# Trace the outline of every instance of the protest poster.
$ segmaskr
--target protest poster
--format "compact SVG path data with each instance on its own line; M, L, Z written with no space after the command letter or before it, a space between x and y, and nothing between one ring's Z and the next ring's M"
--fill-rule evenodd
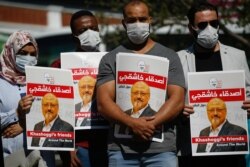
M138 118L144 116L152 116L156 114L161 106L165 103L166 95L166 91L168 78L169 60L165 58L152 55L144 55L132 53L118 53L116 59L116 102L124 112L134 118ZM120 138L126 138L128 139L133 137L132 131L124 125L115 124L115 129L114 133L115 137ZM163 126L161 126L156 128L152 141L163 142Z
M238 154L247 154L249 149L248 146L248 139L247 112L241 108L246 95L245 94L245 76L244 71L239 70L235 71L225 71L203 72L192 72L188 73L188 92L189 102L194 108L194 114L191 114L190 119L191 132L192 152L193 156L223 155Z
M97 106L95 96L95 88L96 80L98 72L99 63L101 59L107 52L65 52L61 54L61 69L69 69L72 71L75 97L74 99L75 105L75 130L84 129L107 129L109 126L108 121L103 118L97 110Z
M70 70L65 70L53 68L39 67L26 66L25 69L26 73L27 89L27 94L32 94L34 98L31 108L29 112L26 116L26 125L27 143L28 149L49 150L74 150L74 106L74 98L73 83L72 74Z

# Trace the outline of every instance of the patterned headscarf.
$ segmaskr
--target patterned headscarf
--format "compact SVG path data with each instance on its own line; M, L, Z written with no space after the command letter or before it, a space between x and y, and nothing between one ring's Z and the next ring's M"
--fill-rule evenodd
M37 44L35 40L29 32L22 30L18 30L20 31L15 32L9 36L9 37L5 44L4 44L2 52L0 56L0 76L2 77L11 83L15 84L19 84L21 85L25 84L26 80L25 74L22 73L17 70L16 65L16 55L19 51L21 49L27 44L30 43L34 46L37 52L36 58L37 57L38 59L38 49Z

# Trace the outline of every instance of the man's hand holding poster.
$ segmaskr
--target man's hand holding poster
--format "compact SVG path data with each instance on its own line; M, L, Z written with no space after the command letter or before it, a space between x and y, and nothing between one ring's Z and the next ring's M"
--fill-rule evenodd
M194 113L190 117L191 130L192 152L193 156L215 155L238 154L244 154L248 153L248 140L247 112L241 108L242 104L245 99L245 78L244 71L220 71L216 72L204 72L188 73L188 84L189 102L194 108Z
M160 57L149 55L144 55L129 53L117 53L116 66L116 102L121 108L124 112L134 118L138 119L141 117L150 117L156 114L161 106L164 104L166 96L166 91L168 75L168 71L169 63L168 59ZM133 130L123 125L117 124L115 126L115 137L120 138L125 138L129 139L134 137ZM161 126L156 128L155 132L152 139L154 141L163 142L163 126Z

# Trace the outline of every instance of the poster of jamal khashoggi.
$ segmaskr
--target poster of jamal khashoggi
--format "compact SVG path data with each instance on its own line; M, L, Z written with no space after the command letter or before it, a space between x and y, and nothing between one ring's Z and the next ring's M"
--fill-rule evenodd
M132 53L118 53L116 59L116 102L123 111L127 114L134 118L138 119L141 117L149 117L155 115L163 104L165 103L166 97L166 91L168 78L169 62L167 58L160 57L152 55L144 55ZM114 134L116 138L124 138L129 139L133 138L133 131L124 125L115 124ZM162 142L164 137L163 134L163 126L157 127L151 141Z
M246 98L245 85L245 75L244 71L239 70L235 71L221 71L188 73L188 83L189 103L193 105L194 109L194 114L191 114L190 118L192 154L195 156L222 155L239 154L247 154L249 149L248 146L248 136L247 115L247 111L242 109L242 105Z
M28 149L47 150L63 150L67 151L74 150L74 141L75 137L74 130L74 98L73 83L72 74L70 70L65 70L53 68L40 67L36 67L26 66L25 69L26 73L27 85L27 94L32 94L34 98L30 111L26 116L26 127L27 141Z
M75 99L74 97L75 107L75 130L86 129L105 129L109 127L109 124L107 120L105 120L97 110L97 103L95 97L96 97L95 92L95 88L96 80L98 72L99 63L101 59L107 52L62 52L61 55L61 69L68 69L72 70Z

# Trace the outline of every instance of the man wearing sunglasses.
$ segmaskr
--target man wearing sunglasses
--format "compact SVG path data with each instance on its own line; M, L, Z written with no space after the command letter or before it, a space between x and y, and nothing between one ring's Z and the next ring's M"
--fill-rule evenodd
M218 40L219 23L218 12L216 7L208 3L201 2L193 5L190 9L187 15L189 22L188 27L192 36L193 36L194 42L191 46L186 49L179 51L178 54L181 60L183 67L184 75L187 82L187 74L189 72L216 71L237 70L245 70L246 88L246 94L248 98L250 95L250 74L249 69L246 58L245 52L241 50L228 46L221 44ZM204 165L209 166L213 166L215 167L219 165L218 162L223 162L223 166L232 167L241 167L245 166L245 162L244 155L235 155L213 156L192 157L191 151L191 147L190 126L188 118L190 114L194 113L193 107L186 102L184 109L182 113L184 115L183 119L179 122L178 135L179 140L177 141L179 146L181 157L179 157L179 167L186 166L199 167ZM250 110L250 101L245 101L242 107L248 111ZM186 88L188 86L186 81ZM186 94L186 100L188 99Z

